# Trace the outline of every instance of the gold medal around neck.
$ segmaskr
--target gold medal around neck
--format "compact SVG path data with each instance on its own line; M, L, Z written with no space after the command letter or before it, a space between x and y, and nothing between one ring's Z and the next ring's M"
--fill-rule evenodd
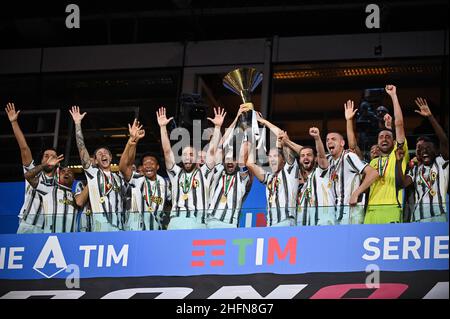
M105 201L105 197L100 197L100 203L104 203Z
M385 183L385 178L383 177L381 177L380 182L383 186Z
M434 197L435 195L436 197L436 191L432 189L430 191L430 195Z
M188 200L188 196L189 198L188 194L184 194L183 193L182 198L184 201Z
M226 203L227 201L227 197L224 195L223 194L220 200L221 203Z

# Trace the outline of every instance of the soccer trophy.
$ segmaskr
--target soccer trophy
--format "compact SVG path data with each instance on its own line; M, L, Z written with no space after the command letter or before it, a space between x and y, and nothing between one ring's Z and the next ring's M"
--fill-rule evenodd
M263 78L262 73L253 68L238 68L228 73L223 79L223 85L230 90L241 97L243 103L247 110L243 113L241 115L236 126L240 128L243 132L243 141L249 141L253 144L256 143L256 149L260 149L262 145L265 151L265 131L264 127L262 135L259 129L256 115L253 104L251 102L251 94L261 82ZM229 150L225 153L238 154L234 153L233 140L235 138L237 144L241 144L237 141L239 133L237 134L230 134L226 142L225 140L223 146Z
M255 128L255 124L257 129L256 115L255 113L253 104L251 102L251 94L261 82L263 78L262 73L253 68L238 68L228 73L223 79L223 85L230 90L241 97L242 101L249 110L241 115L238 125L244 132L250 127L252 127L252 132Z

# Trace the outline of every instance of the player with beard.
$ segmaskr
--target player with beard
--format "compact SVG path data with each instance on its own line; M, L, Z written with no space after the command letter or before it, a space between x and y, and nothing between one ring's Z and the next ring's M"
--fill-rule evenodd
M119 168L125 179L131 187L131 205L127 212L127 218L125 230L161 230L161 222L164 212L163 210L167 199L169 195L168 183L163 177L157 174L160 167L158 159L155 155L149 153L143 154L141 158L142 174L133 171L133 164L135 159L137 143L145 136L145 132L139 122L135 119L132 125L129 125L129 132L130 136L120 160Z
M318 128L313 127L308 130L310 135L315 141L315 149L310 146L301 146L289 140L283 142L299 154L300 167L304 173L304 183L299 190L297 202L297 225L335 225L334 204L334 199L333 194L328 186L328 179L327 174L329 164L325 153L325 149L322 141L320 137L320 132Z
M25 173L25 178L35 190L42 195L42 210L44 218L44 233L54 233L77 232L76 218L78 207L83 205L83 203L75 200L72 191L72 186L74 179L74 175L70 168L61 168L57 166L63 159L63 155L59 155L57 158L51 157L43 164L37 166ZM43 184L39 182L39 176L45 167L51 167L56 169L56 182L51 186Z
M278 128L268 121L259 117L258 121L267 126L273 133L278 132L277 136L276 147L269 150L269 167L271 172L267 172L255 163L254 154L254 150L250 151L247 162L247 166L251 173L260 181L266 185L267 215L268 226L296 226L296 200L298 192L299 178L299 167L292 150L281 142L286 139L286 133Z
M171 182L172 196L172 200L173 204L170 216L170 221L167 229L199 229L206 228L205 222L206 212L209 202L209 188L215 163L215 154L220 137L220 130L226 113L222 108L214 109L215 116L214 119L208 118L214 125L214 130L213 135L208 147L205 164L197 169L197 150L190 146L184 146L182 150L182 160L181 165L176 165L174 154L172 150L167 130L167 125L174 117L167 119L165 107L160 107L156 114L161 133L161 143L163 148L166 168Z
M239 161L235 161L232 147L227 149L224 158L219 160L219 164L214 167L210 191L210 200L206 223L207 228L238 228L242 205L249 191L249 185L251 185L252 179L245 164L248 157L248 142L243 142L240 148L239 155ZM225 133L222 141L227 140L238 120L245 108L241 105L236 117Z
M367 210L364 221L364 223L369 224L397 223L402 221L403 209L402 211L403 195L402 187L398 183L398 178L396 165L400 165L400 170L405 171L407 164L409 160L408 147L405 135L403 116L402 112L394 85L386 85L385 91L388 93L392 100L394 112L395 140L393 130L383 129L378 133L378 146L380 150L380 156L370 162L370 166L377 170L379 176L371 186L370 189ZM398 148L402 149L405 154L401 162L396 160L396 152Z
M124 214L123 209L123 195L125 188L123 178L118 174L111 171L111 167L112 155L109 149L105 147L100 147L94 151L94 162L95 166L91 164L91 160L85 145L81 127L81 123L87 112L81 114L78 106L74 106L69 111L75 123L75 131L77 146L79 151L81 162L85 172L89 193L89 200L93 215L93 231L117 231L123 229Z
M404 188L412 184L415 189L415 205L412 211L412 221L419 222L447 222L446 209L446 198L448 187L449 178L448 155L449 157L448 139L445 132L434 117L429 108L426 100L419 98L415 101L419 108L416 112L425 117L430 121L440 142L440 148L441 154L440 156L433 142L423 139L418 146L417 153L420 162L405 176L400 168L400 164L397 164L397 173L401 178ZM400 148L397 152L397 161L402 162L405 154Z
M378 176L377 172L367 164L361 161L359 157L354 153L344 149L345 141L342 135L336 132L331 132L327 134L326 140L327 148L329 153L327 157L329 164L328 179L329 179L327 187L331 190L335 201L335 214L336 224L359 224L363 223L364 217L364 193L370 186Z
M42 196L37 192L35 188L30 185L26 179L25 182L25 191L24 202L18 216L19 218L19 225L17 233L43 233L44 219L41 214L42 202ZM31 151L27 143L24 135L18 123L18 118L20 110L16 111L14 103L8 103L5 109L16 139L20 148L22 162L24 174L35 167L34 161L31 154ZM45 165L38 175L39 183L45 186L52 186L54 182L55 167ZM41 159L41 164L45 164L49 159L57 157L56 149L48 148L44 150Z

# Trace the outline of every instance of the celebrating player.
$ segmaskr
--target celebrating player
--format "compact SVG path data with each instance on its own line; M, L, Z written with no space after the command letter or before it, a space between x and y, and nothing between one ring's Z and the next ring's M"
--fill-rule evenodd
M165 163L172 187L172 199L173 203L170 215L170 221L167 229L198 229L205 228L206 209L208 208L209 200L209 188L212 176L211 172L215 165L215 154L220 137L220 131L226 112L220 108L214 110L215 115L214 119L208 118L214 125L214 132L207 151L205 164L197 169L197 151L191 146L185 146L182 150L182 160L181 165L176 165L174 154L172 150L166 126L173 118L167 118L165 108L161 107L157 112L157 118L161 133L161 141L164 153Z
M124 217L123 208L123 202L124 182L122 177L118 174L111 171L111 167L112 155L109 149L105 147L100 147L94 151L94 158L95 168L91 163L90 157L85 145L81 126L81 122L87 113L81 114L78 106L74 106L69 111L75 123L75 132L77 145L79 152L82 165L85 171L89 193L89 200L93 215L94 226L92 231L117 231L123 229L123 221Z
M125 179L131 186L131 207L129 208L125 230L157 230L161 229L161 221L166 200L170 197L168 185L167 181L161 176L157 174L159 167L158 159L155 155L148 153L141 156L142 174L133 171L132 167L135 160L137 143L145 136L145 132L137 119L135 119L132 125L129 125L129 132L130 136L120 160L119 168Z

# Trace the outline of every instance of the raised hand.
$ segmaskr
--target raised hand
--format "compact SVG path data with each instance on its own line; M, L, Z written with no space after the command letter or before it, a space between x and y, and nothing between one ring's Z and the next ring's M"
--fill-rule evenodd
M82 119L84 118L87 113L85 111L82 115L80 112L80 110L78 106L72 106L72 107L69 111L73 119L75 124L81 124Z
M311 127L309 130L309 132L310 136L314 138L315 139L320 139L320 132L318 128L316 127Z
M284 143L288 141L290 141L290 139L286 131L283 131L281 130L278 135L279 138L281 138L281 142Z
M136 119L135 118L132 125L128 124L129 131L130 137L134 142L136 142L145 136L145 130L142 129L143 125L141 125L139 121Z
M286 131L280 130L277 137L277 142L278 142L282 144L284 144L285 141L289 140L289 139L288 135Z
M345 119L348 120L352 120L358 110L359 109L354 109L354 103L352 100L348 100L344 105L345 115Z
M248 104L241 104L237 113L237 115L238 117L245 112L249 111L249 109L247 105Z
M384 123L386 128L391 129L392 129L392 119L391 115L387 114L385 114L383 120L384 118Z
M49 157L46 163L46 165L51 166L51 167L55 166L61 162L64 158L64 156L65 155L61 154L57 157Z
M392 85L388 84L390 85L386 85L385 89L386 93L387 93L392 97L396 95L396 86Z
M226 110L219 107L218 108L214 108L214 112L215 116L214 119L208 117L207 119L213 123L214 125L219 127L222 126L224 119L227 113L224 111Z
M419 110L415 110L415 112L425 117L430 117L432 114L430 110L426 100L420 97L417 97L415 101L416 104L419 108Z
M157 120L160 127L162 127L167 126L167 125L173 118L174 117L170 117L168 120L166 116L166 111L165 107L160 107L156 113L157 117Z
M16 112L14 103L7 103L7 105L5 109L5 111L7 114L8 118L11 123L15 121L17 121L18 116L20 112L20 110L19 110Z

